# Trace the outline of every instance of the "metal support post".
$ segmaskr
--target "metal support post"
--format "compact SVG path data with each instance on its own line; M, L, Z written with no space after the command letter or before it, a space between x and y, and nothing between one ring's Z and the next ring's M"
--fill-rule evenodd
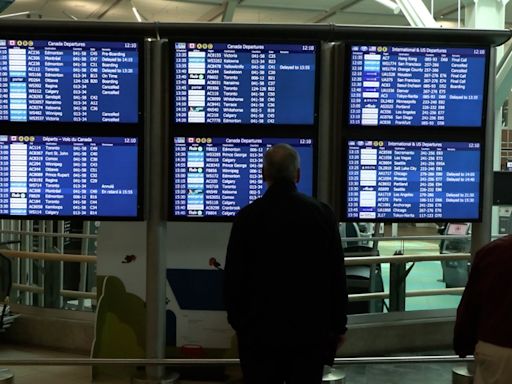
M389 310L394 311L401 312L405 311L406 293L406 263L397 263L395 264L390 264L390 287Z
M334 177L333 164L335 164L333 153L333 143L337 142L332 136L331 127L335 126L330 101L334 93L333 89L333 85L338 83L333 78L332 71L328 70L333 66L335 43L322 43L321 48L321 58L320 85L319 106L319 115L318 166L317 170L318 174L318 187L317 196L320 200L335 207L335 196L333 184Z
M475 223L472 227L472 233L471 252L473 258L476 251L486 244L491 241L492 211L493 183L493 174L495 151L494 145L495 143L495 125L494 92L495 77L496 53L495 49L492 49L490 57L489 92L487 112L487 125L485 133L484 162L483 169L480 171L484 178L483 193L481 197L482 201L482 219L481 223Z
M166 245L167 227L164 198L167 178L165 174L164 159L167 153L165 135L166 120L163 105L167 100L166 96L168 90L163 88L167 75L163 69L162 62L167 58L167 41L146 41L145 46L148 53L146 63L149 69L150 99L146 109L149 113L149 123L146 128L146 159L149 163L149 167L145 167L147 176L145 182L147 226L147 255L146 278L146 359L160 359L165 357L166 323L165 311L166 307ZM176 373L166 377L165 366L147 366L144 377L132 377L132 383L160 384L175 383L179 377Z
M222 18L222 22L232 22L233 20L236 8L239 2L238 0L229 0L226 4L224 12Z
M477 250L490 241L492 227L497 227L498 209L492 207L493 181L493 170L499 168L501 153L501 115L502 99L498 100L501 104L495 104L496 80L496 64L503 54L503 47L491 48L488 92L487 121L484 154L485 152L484 166L480 173L485 179L482 198L483 203L482 210L482 222L474 224L472 230L472 243L471 252L473 256ZM466 27L474 28L501 29L505 28L505 7L508 0L476 0L466 2L465 13ZM502 73L498 85L507 78Z
M396 0L397 4L399 5L402 12L405 16L409 22L411 26L420 27L424 27L435 28L439 26L424 3L420 0Z

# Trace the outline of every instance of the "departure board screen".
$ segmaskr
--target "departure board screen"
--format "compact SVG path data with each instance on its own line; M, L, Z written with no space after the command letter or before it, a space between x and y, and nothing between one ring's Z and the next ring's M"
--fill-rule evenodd
M77 41L55 40L18 40L0 39L0 120L16 122L73 122L96 123L139 123L138 79L139 65L138 42Z
M454 219L475 220L479 218L480 164L480 143L463 142L362 141L348 140L347 217L353 219L372 219L415 220Z
M355 45L350 47L351 51L349 114L349 124L367 126L414 126L481 127L483 123L485 96L486 62L487 52L481 48L443 48L380 46L365 46Z
M0 135L0 216L76 216L105 217L121 217L132 218L138 216L138 138L129 137L90 137L42 136L12 136Z
M236 124L261 124L306 125L313 124L315 120L315 100L316 46L309 44L302 45L296 44L212 43L182 43L175 43L175 123Z
M282 143L288 143L298 151L301 161L301 179L298 185L298 190L308 195L313 195L313 144L311 139L257 138L220 138L174 137L174 202L173 213L175 217L222 217L233 216L243 207L262 195L266 189L262 177L263 155L265 151L275 144Z

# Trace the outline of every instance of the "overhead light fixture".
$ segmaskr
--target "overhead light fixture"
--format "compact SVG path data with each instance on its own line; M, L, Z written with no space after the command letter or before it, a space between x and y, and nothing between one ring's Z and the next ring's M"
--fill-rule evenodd
M7 18L19 16L26 15L30 15L31 13L30 11L26 11L24 12L14 13L10 14L0 15L0 18Z
M132 11L138 22L142 22L142 18L138 10L135 6L131 0L130 1L130 3L132 7Z
M392 10L394 14L398 14L401 10L400 6L396 3L390 0L375 0L375 1L384 6Z

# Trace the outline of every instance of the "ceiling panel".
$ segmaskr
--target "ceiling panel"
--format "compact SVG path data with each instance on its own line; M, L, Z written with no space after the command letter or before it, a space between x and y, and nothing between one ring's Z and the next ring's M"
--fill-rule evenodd
M133 0L134 3L139 11L147 18L152 21L169 22L190 22L197 21L201 15L204 15L216 6L205 4L187 3L180 1L154 0Z
M333 5L337 3L342 0L317 0L313 1L309 0L274 0L276 1L268 0L244 0L241 5L241 7L263 7L267 6L270 8L288 8L292 9L295 8L307 10L325 10L329 8Z
M406 19L402 14L395 15L391 12L387 14L374 14L367 12L362 13L356 12L344 11L346 12L340 12L325 21L326 22L330 22L338 24L361 25L374 25L397 26L405 26L409 24Z
M129 0L17 0L2 13L4 14L32 11L35 18L39 12L43 18L56 19L65 19L69 20L71 15L81 20L94 19L106 9L109 4L116 3L104 16L101 20L110 21L135 21ZM235 12L234 21L245 23L304 23L336 5L343 4L346 0L243 0ZM172 22L176 21L185 22L197 21L202 16L211 12L222 0L132 0L142 15L150 21ZM374 0L360 0L358 3L322 21L327 23L377 25L408 25L403 14L396 16L391 11ZM452 10L439 21L456 20L457 16L456 8L458 0L423 0L429 10L433 4L435 15ZM512 23L512 7L507 5L506 14L507 25ZM464 9L460 16L464 18ZM215 21L220 21L221 17L217 17ZM287 7L293 8L288 10L282 9ZM26 18L25 15L17 18Z
M248 23L254 22L261 23L305 23L310 17L318 12L297 11L291 10L271 10L257 9L240 7L236 9L233 22Z

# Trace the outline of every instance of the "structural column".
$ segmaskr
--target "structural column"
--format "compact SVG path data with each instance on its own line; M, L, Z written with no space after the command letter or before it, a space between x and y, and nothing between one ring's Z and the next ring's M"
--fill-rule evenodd
M492 207L493 181L493 171L499 168L501 152L501 105L495 105L495 67L503 55L503 47L498 47L491 55L491 63L489 81L489 90L484 167L481 174L485 179L483 194L483 205L482 222L473 225L472 234L472 247L471 252L474 257L476 251L491 240L491 233L497 233L498 221L498 207ZM465 27L480 29L505 29L505 6L509 0L468 0L465 4Z

